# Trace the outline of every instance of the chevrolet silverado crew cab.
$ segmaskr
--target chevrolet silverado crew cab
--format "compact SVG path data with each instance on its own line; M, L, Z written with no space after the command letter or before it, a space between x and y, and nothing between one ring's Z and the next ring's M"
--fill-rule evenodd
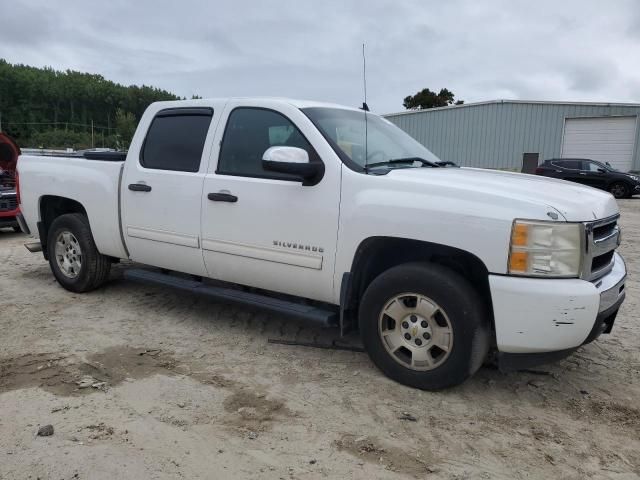
M106 282L111 264L123 258L153 267L125 271L129 278L198 292L226 302L237 302L340 327L342 334L358 329L372 362L393 380L422 389L438 389L462 383L480 367L489 352L495 352L501 368L512 369L561 358L610 329L625 295L626 264L616 251L620 238L617 203L609 193L544 177L467 168L441 168L434 154L383 118L364 111L330 104L282 99L235 98L154 103L144 112L127 154L91 153L82 158L21 156L18 165L22 229L37 236L57 282L72 292L88 292Z

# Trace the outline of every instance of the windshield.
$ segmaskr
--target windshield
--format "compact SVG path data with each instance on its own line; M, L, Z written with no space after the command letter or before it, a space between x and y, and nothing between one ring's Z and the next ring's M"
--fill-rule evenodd
M334 108L314 107L301 110L308 116L329 142L341 159L351 168L362 169L366 166L370 168L405 168L415 164L421 166L426 164L418 160L435 163L440 161L435 155L403 131L387 120L368 112Z

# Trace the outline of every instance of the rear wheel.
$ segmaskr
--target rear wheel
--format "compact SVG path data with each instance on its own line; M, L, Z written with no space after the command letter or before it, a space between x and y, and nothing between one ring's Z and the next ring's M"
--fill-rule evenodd
M620 199L621 198L625 198L629 196L629 187L625 183L621 182L615 182L610 186L609 190L612 195L616 198Z
M22 233L22 231L20 227L18 226L14 226L13 229L14 232L17 233Z
M111 263L109 258L99 253L94 242L87 217L82 214L75 213L60 216L53 221L48 233L47 247L50 266L53 273L58 282L66 289L78 293L89 291L98 287L106 281L109 275Z
M490 334L485 305L476 291L456 272L435 264L411 263L391 268L375 279L367 289L362 299L360 310L360 327L364 344L374 364L388 376L400 383L425 390L436 390L460 384L474 373L481 365L487 354L490 342Z

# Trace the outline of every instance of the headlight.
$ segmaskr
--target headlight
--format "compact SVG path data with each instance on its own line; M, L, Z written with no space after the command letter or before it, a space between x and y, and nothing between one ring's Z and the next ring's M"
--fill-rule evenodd
M580 272L582 257L581 239L582 235L582 224L573 223L517 220L513 222L508 267L509 274L515 275L549 277L578 277Z
M630 175L630 178L635 181L637 182L640 181L640 178L639 177L634 175Z

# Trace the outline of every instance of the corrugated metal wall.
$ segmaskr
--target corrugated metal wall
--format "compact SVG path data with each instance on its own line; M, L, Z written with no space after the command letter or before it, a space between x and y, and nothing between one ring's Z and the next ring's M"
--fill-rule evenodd
M539 152L541 160L560 156L564 124L564 119L574 117L625 116L640 116L640 106L537 103L500 101L480 104L388 115L384 116L423 144L443 160L451 160L461 165L488 168L521 169L524 152ZM633 170L640 170L640 128L636 128L636 143L633 162Z

